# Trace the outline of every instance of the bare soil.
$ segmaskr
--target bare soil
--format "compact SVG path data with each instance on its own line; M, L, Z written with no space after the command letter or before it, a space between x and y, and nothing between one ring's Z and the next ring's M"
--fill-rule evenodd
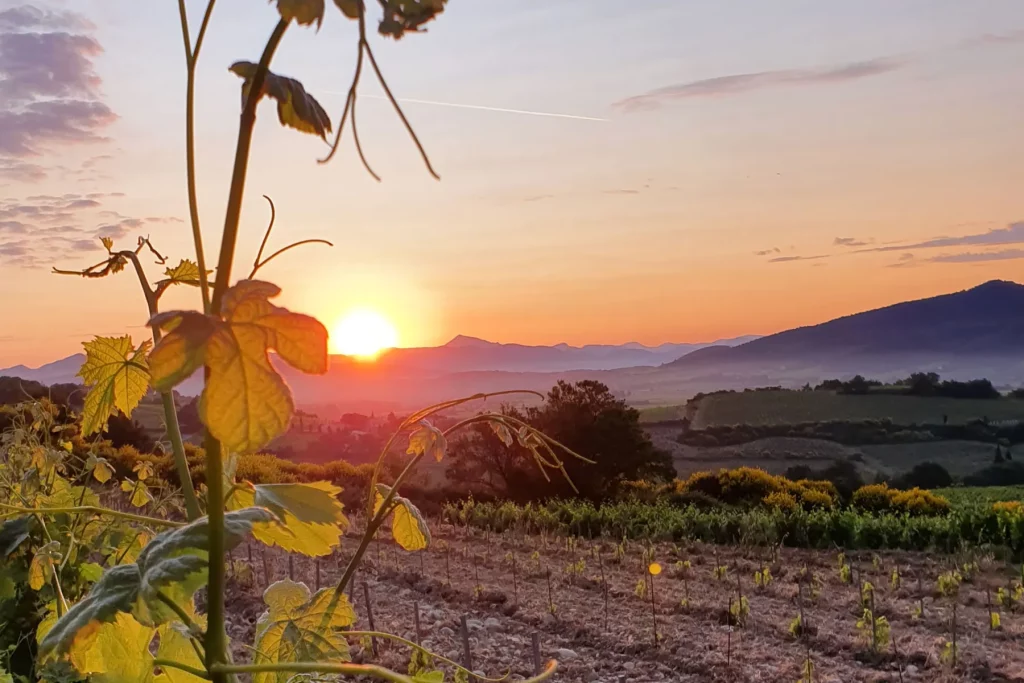
M641 599L634 590L645 578L644 546L630 542L622 555L611 541L578 541L573 548L566 538L518 537L433 525L434 537L430 550L408 554L388 542L373 543L356 577L354 599L361 629L370 629L364 584L372 607L374 629L417 640L414 611L418 609L422 645L439 654L463 663L461 620L466 617L474 672L517 680L533 674L532 637L538 635L541 658L560 660L554 680L617 683L621 681L799 681L807 655L814 662L814 682L889 681L1024 681L1024 604L1013 611L1001 608L1002 630L991 631L987 597L1020 573L1018 569L979 555L980 570L962 584L956 602L958 666L939 661L945 641L952 640L953 598L936 595L936 578L951 562L934 555L892 552L849 554L854 574L850 585L840 581L836 553L782 548L774 559L767 548L653 545L653 557L664 569L654 580L653 607L650 591ZM235 661L249 659L246 649L263 606L259 596L266 584L262 546L236 549L237 573L228 590L229 632L235 642ZM882 652L873 652L855 625L862 612L857 582L870 581L875 588L875 615L888 618L893 639ZM323 586L338 580L358 540L350 535L340 553L317 562L293 555L291 570L294 578L316 588L316 566ZM376 655L361 643L353 642L354 660L380 662L404 673L410 652L398 643L378 641ZM801 593L808 633L801 637L790 634L790 624L799 612L798 577L803 567L821 583L816 599L804 582ZM271 581L287 577L290 568L286 554L265 550ZM749 603L749 615L743 625L732 624L727 609L739 590ZM767 565L775 579L765 588L754 587L753 572ZM729 567L724 580L713 577L715 562ZM900 569L901 586L889 585L894 566ZM675 565L685 559L693 565L686 573ZM923 600L924 615L913 615Z

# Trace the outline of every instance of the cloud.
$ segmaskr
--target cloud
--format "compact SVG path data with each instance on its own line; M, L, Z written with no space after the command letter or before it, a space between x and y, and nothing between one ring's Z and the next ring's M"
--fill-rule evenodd
M932 263L970 263L1020 259L1024 257L1024 249L1007 249L1005 250L990 252L968 252L952 254L945 254L927 259Z
M990 45L1000 45L1024 42L1024 28L1010 32L1001 34L985 34L969 40L965 42L965 47L974 47Z
M102 100L100 94L101 80L95 68L95 60L102 52L102 45L90 34L95 27L82 16L72 12L49 10L26 5L0 11L0 132L0 177L21 182L39 182L45 178L49 169L75 174L81 171L26 162L26 158L39 157L54 147L106 141L102 131L116 120L117 116ZM88 160L89 168L97 162Z
M778 70L721 76L671 85L618 101L612 105L627 110L655 108L670 100L730 96L761 89L788 86L808 86L832 84L853 81L880 75L897 70L907 63L902 60L882 58L815 69Z
M639 194L640 191L635 189L612 189L602 191L602 194L617 195L634 195Z
M871 242L852 237L836 237L833 242L833 246L854 247L859 247L868 245Z
M143 219L135 218L126 218L114 223L110 223L97 227L94 232L95 237L109 237L115 240L121 239L131 232L140 228L146 223Z
M781 253L781 249L777 247L773 247L768 249L756 251L753 253L757 256L768 256L766 255Z
M768 263L777 263L799 261L805 261L825 259L829 257L829 255L817 255L813 256L782 256L769 259Z
M1024 221L1019 221L1002 228L996 228L983 232L954 237L939 237L917 243L886 246L862 250L862 252L879 252L902 251L962 246L989 246L1019 244L1024 243Z

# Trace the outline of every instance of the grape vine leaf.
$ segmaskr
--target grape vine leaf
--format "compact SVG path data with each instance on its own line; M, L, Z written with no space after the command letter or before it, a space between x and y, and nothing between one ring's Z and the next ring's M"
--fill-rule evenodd
M62 557L60 550L60 542L56 540L47 543L39 548L34 554L29 567L29 585L33 590L38 591L48 583L53 571L54 563L60 561Z
M273 348L281 359L303 372L324 374L328 366L326 329L315 319L274 305L268 300L281 292L275 284L252 280L242 280L226 292L222 305L222 319L190 311L179 311L159 314L150 319L150 326L166 329L167 333L150 353L149 367L154 387L159 391L167 391L205 365L209 373L199 407L201 418L212 434L231 452L246 453L255 451L286 430L295 408L289 389L270 362L268 351Z
M345 16L351 19L359 19L359 2L362 0L334 0L335 4Z
M325 481L306 484L277 484L253 485L248 483L235 487L225 504L228 510L254 506L267 508L276 514L279 521L254 524L252 532L255 538L266 545L276 545L290 552L296 552L309 556L322 556L330 554L340 543L341 536L348 527L348 521L343 512L343 506L337 497L343 489Z
M70 655L71 662L79 673L88 675L90 683L151 683L154 679L154 659L149 650L155 632L154 628L144 625L127 613L118 613L110 623L101 624L71 650Z
M140 508L153 501L153 497L145 483L141 481L135 482L127 478L121 482L120 487L122 491L131 494L129 502L133 507Z
M406 551L417 551L426 548L429 544L431 538L429 528L421 513L412 502L401 496L396 495L391 499L394 507L391 517L392 534L396 542ZM384 500L391 492L391 487L383 484L377 484L375 503L375 512L379 509Z
M202 671L206 665L200 659L190 641L187 629L182 623L168 623L159 627L157 631L159 638L159 643L155 658L176 662ZM163 675L168 683L198 683L204 679L182 670L171 667L162 667ZM205 627L205 616L191 614L191 619L202 627Z
M119 613L130 613L142 623L151 624L167 622L177 617L158 597L159 591L181 605L189 604L195 591L205 583L209 543L209 520L203 517L187 525L158 534L143 549L135 563L118 565L106 570L84 598L70 608L54 625L39 644L40 656L53 652L64 653L91 637L101 624L112 622ZM231 549L251 530L253 524L273 520L273 513L263 508L248 508L225 513L224 527L226 548Z
M86 360L77 374L90 388L85 398L82 416L82 435L87 436L104 428L108 418L118 410L129 416L145 395L149 386L149 371L145 357L152 343L146 340L136 350L130 336L119 337L96 337L93 341L83 343L86 353Z
M270 585L263 595L268 609L257 622L254 646L256 653L253 663L324 661L335 660L350 661L348 645L343 633L338 630L355 624L356 615L345 594L332 587L325 588L312 595L304 584L285 579ZM261 672L253 675L253 683L286 683L292 674L284 672Z
M407 453L414 455L423 454L429 457L434 457L437 462L441 462L446 452L447 446L446 438L442 432L433 426L424 419L417 430L410 435Z
M277 0L278 10L281 18L287 21L294 20L301 25L310 25L316 22L318 31L322 24L325 8L325 0Z
M94 454L90 454L85 464L86 471L91 471L95 480L101 483L106 483L114 475L114 470L109 461L103 457L98 457Z
M168 267L165 271L165 279L157 282L156 284L158 288L164 287L174 284L184 284L197 287L200 286L200 274L198 266L195 262L183 258L178 265L174 267ZM208 270L208 274L213 272Z
M326 135L332 132L332 124L329 116L316 99L306 91L303 85L298 80L278 75L268 71L261 96L268 95L277 101L277 112L281 124L303 132L316 135L326 141ZM252 80L259 65L245 61L240 61L233 64L229 70L243 79L243 102L247 99Z
M420 32L422 26L432 20L444 10L446 0L387 0L382 3L383 9L383 17L379 23L378 30L381 35L388 36L399 39L407 32Z

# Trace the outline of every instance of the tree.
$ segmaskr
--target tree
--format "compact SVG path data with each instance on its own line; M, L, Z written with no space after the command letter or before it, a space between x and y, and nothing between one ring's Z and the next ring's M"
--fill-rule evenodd
M109 418L104 434L105 438L110 440L113 447L118 448L125 446L132 446L141 453L153 453L155 446L155 442L142 425L120 413Z
M577 491L565 481L556 477L547 482L540 477L530 452L518 445L506 447L488 427L482 427L452 447L453 465L449 473L455 480L484 487L495 495L521 501L556 496L579 496L597 501L612 495L622 481L642 479L662 481L671 479L675 474L670 455L656 448L640 425L639 412L613 396L606 385L591 379L571 384L562 380L550 390L543 406L527 408L523 414L509 407L502 408L505 414L519 418L576 452L594 461L592 465L573 458L564 459L565 470Z
M947 470L939 464L932 462L923 462L916 465L908 472L895 479L891 484L894 488L903 489L910 489L916 487L927 489L944 488L952 485L953 479Z

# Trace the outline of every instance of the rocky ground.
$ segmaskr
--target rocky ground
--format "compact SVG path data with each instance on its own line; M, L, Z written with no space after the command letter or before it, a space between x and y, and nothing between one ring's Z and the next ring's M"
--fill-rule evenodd
M464 663L461 623L466 619L473 670L482 675L520 679L534 673L533 638L538 638L540 658L560 661L555 681L617 683L621 681L799 681L808 655L814 667L814 682L885 681L1024 681L1024 601L1012 611L1001 607L1001 630L991 631L988 602L1021 570L979 554L979 569L960 586L956 607L958 662L955 668L940 657L947 641L952 641L953 598L937 595L936 577L951 566L946 558L904 552L850 555L851 583L840 581L836 552L783 549L773 558L769 549L657 544L648 551L663 568L644 597L636 595L649 563L643 546L556 538L497 536L446 526L434 529L433 546L423 553L405 553L388 542L373 543L356 578L353 600L360 619L357 629L369 629L368 595L375 629L416 641L416 609L423 645L440 655ZM235 550L236 572L228 597L229 631L236 645L235 661L249 658L243 643L251 643L266 581L288 577L289 561L283 553L253 547ZM349 536L340 553L316 563L307 558L292 556L291 575L311 586L326 585L338 580L357 542ZM875 587L875 613L888 619L892 637L883 651L873 652L855 624L862 615L858 585L866 580ZM379 640L375 656L368 644L353 643L356 661L376 661L404 673L409 659L408 647ZM740 592L747 600L750 612L742 625L729 616L729 604ZM789 631L802 603L808 633L798 638ZM767 565L774 579L765 589L754 586L754 572ZM815 576L815 590L804 581L798 600L798 576ZM716 565L729 567L723 580L712 575ZM893 568L900 568L900 587L890 585ZM676 564L689 560L689 570ZM914 615L923 602L923 615Z

